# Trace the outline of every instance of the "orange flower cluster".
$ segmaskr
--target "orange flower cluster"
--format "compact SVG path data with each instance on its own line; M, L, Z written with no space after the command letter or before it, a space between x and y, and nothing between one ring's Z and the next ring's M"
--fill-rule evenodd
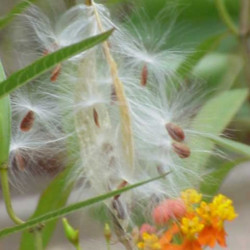
M202 200L202 195L193 189L188 189L181 193L181 197L178 199L169 199L165 200L155 207L152 213L152 216L155 223L155 227L148 224L141 225L140 236L137 245L138 249L149 250L201 250L208 246L212 248L218 243L222 247L226 247L226 233L224 227L224 221L231 221L237 217L231 200L221 194L218 195L213 198L212 202L208 203Z

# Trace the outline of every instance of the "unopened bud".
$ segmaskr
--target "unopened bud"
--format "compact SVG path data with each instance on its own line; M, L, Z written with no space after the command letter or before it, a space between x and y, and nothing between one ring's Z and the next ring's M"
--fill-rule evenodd
M32 128L35 118L35 114L31 109L30 112L29 110L23 119L20 124L20 127L21 131L26 132L27 132Z
M79 242L79 231L74 229L69 223L66 218L63 218L62 221L65 234L67 238L74 246L78 246Z
M182 143L177 142L173 142L172 145L172 147L175 153L181 158L188 158L190 156L191 152L188 146Z
M173 123L167 123L165 126L168 132L168 133L172 139L178 142L182 142L185 138L185 135L183 129L177 125Z
M108 223L105 223L104 230L104 234L105 238L108 243L110 242L111 236L112 236L110 227Z

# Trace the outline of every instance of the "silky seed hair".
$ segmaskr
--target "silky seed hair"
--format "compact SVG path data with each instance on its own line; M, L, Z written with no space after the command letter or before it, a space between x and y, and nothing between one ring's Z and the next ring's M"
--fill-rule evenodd
M21 170L37 166L41 157L46 159L49 151L50 158L61 156L62 160L72 163L74 170L68 182L77 182L81 180L83 193L101 194L168 172L170 173L164 178L111 199L105 203L118 219L132 224L133 209L137 207L145 207L143 204L168 197L174 197L185 188L194 186L202 178L203 172L197 165L193 166L192 155L198 153L197 148L192 148L195 138L203 136L203 131L193 130L192 120L200 104L195 85L186 88L178 82L178 89L175 85L175 70L186 54L176 48L170 49L164 46L174 27L174 21L170 17L169 29L164 34L153 32L157 21L151 23L152 27L143 26L143 21L139 28L134 25L125 25L117 20L113 21L107 8L93 2L86 5L78 4L56 18L47 17L41 10L34 6L24 15L33 31L32 37L39 45L40 57L91 36L101 33L100 22L104 30L115 27L113 35L109 38L104 52L103 45L98 45L93 48L57 65L38 81L31 84L31 90L24 86L12 94L13 121L19 125L13 124L13 137L11 149L11 162ZM117 78L124 92L125 102L120 101L120 94L115 87L107 58L109 52L113 58L112 65L117 71ZM128 150L124 145L124 130L131 130L133 151L133 171L127 158ZM124 127L121 111L126 106L132 127ZM147 38L148 45L144 44L143 38L147 29L151 29ZM66 145L70 145L70 151Z

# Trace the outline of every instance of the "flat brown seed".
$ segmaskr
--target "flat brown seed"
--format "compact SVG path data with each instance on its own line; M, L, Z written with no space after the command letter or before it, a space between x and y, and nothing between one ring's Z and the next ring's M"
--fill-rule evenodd
M142 69L141 76L141 86L146 86L148 78L148 69L146 64L145 64Z
M25 164L26 166L24 158L23 159L22 155L18 152L15 153L15 158L16 166L17 166L19 170L24 171L25 169Z
M185 135L183 129L177 125L173 123L167 123L165 126L167 131L168 131L169 136L174 140L178 142L182 142L185 138Z
M175 142L173 142L172 145L173 151L181 158L188 158L190 156L191 152L188 146L183 143Z
M117 97L115 88L112 84L111 91L111 104L113 104L117 101Z
M100 127L98 114L95 108L93 110L93 116L95 124L99 129Z
M23 119L20 124L20 127L21 131L26 132L30 131L30 130L32 127L35 119L35 115L33 111L30 110L30 112L29 110Z
M52 70L51 77L50 78L51 82L55 82L58 78L59 75L61 71L61 64L60 64L56 65L56 66L53 71Z
M118 189L120 189L126 186L128 183L126 180L123 180L119 185L117 188ZM114 195L114 199L118 199L120 196L120 194L119 194L115 196Z

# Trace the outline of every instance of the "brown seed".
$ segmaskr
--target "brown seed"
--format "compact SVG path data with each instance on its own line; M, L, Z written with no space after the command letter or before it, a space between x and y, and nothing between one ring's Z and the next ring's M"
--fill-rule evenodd
M173 142L172 145L173 151L181 158L188 158L190 156L191 152L188 146L183 143L175 142Z
M165 126L168 132L168 133L172 139L178 142L182 142L185 138L185 135L183 129L177 125L173 123L167 123Z
M26 132L27 132L32 128L35 118L35 114L34 112L30 110L30 112L29 110L23 119L20 124L20 127L21 131Z
M15 154L15 160L16 166L17 166L19 170L24 171L25 169L25 165L26 167L25 161L22 155L17 151Z
M142 69L141 76L141 86L146 86L148 77L148 69L146 64L145 64Z
M117 101L117 97L115 88L112 84L112 86L111 89L112 87L111 92L111 104L113 104Z
M161 175L165 174L164 173L164 169L162 165L158 165L156 168L158 173Z
M93 115L94 121L97 127L100 128L99 119L98 114L95 108L93 110Z
M117 188L118 189L120 189L126 186L128 183L126 180L123 180L119 185ZM120 196L120 194L119 194L115 196L114 195L114 199L118 199Z
M56 66L53 71L52 70L51 77L50 78L51 82L55 82L57 79L61 71L61 64L60 64L56 65Z

